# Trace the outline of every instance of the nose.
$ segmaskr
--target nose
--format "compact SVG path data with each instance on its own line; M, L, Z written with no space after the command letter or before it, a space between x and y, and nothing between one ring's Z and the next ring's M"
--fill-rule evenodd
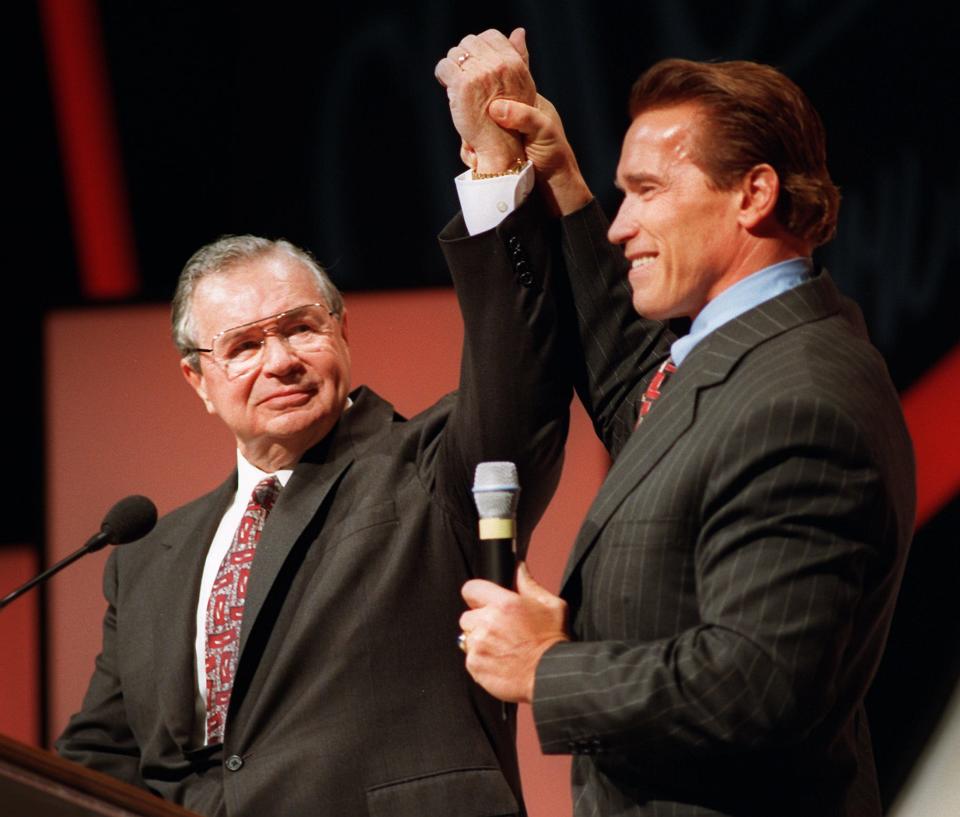
M262 352L262 370L268 374L277 375L283 375L300 365L300 359L291 349L285 337L279 334L271 332L265 334Z
M610 243L618 245L623 244L637 231L630 217L627 199L624 199L620 206L616 215L608 230L607 238Z

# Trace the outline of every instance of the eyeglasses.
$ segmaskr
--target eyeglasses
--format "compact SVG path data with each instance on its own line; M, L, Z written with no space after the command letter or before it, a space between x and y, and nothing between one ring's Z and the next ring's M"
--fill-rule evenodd
M274 335L294 353L318 351L324 347L329 336L334 332L337 313L331 311L323 304L315 303L302 306L245 324L224 330L213 337L210 348L191 347L190 352L209 353L217 364L221 366L229 379L237 378L254 370L261 364L264 346L269 335Z

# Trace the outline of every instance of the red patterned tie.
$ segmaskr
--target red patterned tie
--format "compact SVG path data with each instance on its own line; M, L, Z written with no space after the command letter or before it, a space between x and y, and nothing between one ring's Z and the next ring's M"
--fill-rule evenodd
M661 392L663 385L668 377L676 371L677 366L673 363L672 358L668 357L656 372L641 398L638 410L638 415L635 428L639 427L643 420L650 411L654 402L661 396Z
M208 602L206 618L206 640L207 742L211 744L222 740L227 712L237 665L239 641L248 579L257 544L267 516L274 504L280 489L280 483L274 475L261 481L255 488L230 546L222 561L212 587Z

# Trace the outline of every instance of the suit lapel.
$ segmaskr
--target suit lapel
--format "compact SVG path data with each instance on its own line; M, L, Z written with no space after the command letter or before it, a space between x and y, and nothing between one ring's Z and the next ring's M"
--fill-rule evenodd
M240 644L240 662L251 631L283 566L301 535L314 517L321 512L335 487L353 462L353 457L344 457L329 463L298 463L289 481L282 491L264 526L257 548L245 599Z
M196 609L206 553L226 509L236 494L236 471L212 493L184 509L175 526L171 525L158 545L162 550L156 571L154 608L164 613L154 617L153 648L157 655L155 665L173 669L159 686L160 706L164 721L180 749L188 754L195 749L194 722L196 695L195 649ZM357 455L393 417L392 407L364 388L353 395L354 404L328 438L305 455L284 488L263 529L246 597L240 647L242 661L244 644L289 553L307 525L321 511Z
M246 597L241 634L239 662L243 661L244 647L283 566L301 535L318 513L325 513L327 505L336 494L335 488L354 462L358 453L376 437L391 420L393 413L392 407L362 387L353 395L354 403L344 414L337 426L325 440L306 454L296 467L265 523L257 549ZM324 547L322 540L317 546Z
M718 328L699 343L672 377L650 414L631 436L614 463L594 501L578 534L561 583L562 589L594 544L612 515L695 422L709 422L709 418L698 415L699 396L704 391L722 384L747 352L764 342L797 326L840 312L843 308L841 298L828 274L822 272L809 281L753 308ZM852 323L862 326L862 318L856 311L848 316Z
M235 471L220 487L185 512L175 527L171 527L159 545L162 550L157 569L155 609L164 613L154 617L153 648L157 654L155 666L166 668L159 693L162 715L176 743L186 752L194 743L194 717L197 692L195 662L196 609L206 553L222 517L236 490L236 475Z
M565 586L571 575L595 543L601 530L618 507L692 425L695 419L698 392L715 381L700 369L688 368L685 362L667 382L662 395L643 422L630 436L611 468L580 529L560 586Z

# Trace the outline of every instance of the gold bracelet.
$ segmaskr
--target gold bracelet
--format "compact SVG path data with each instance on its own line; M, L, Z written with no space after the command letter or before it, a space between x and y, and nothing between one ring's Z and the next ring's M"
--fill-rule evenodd
M483 173L473 170L472 175L472 180L481 180L511 175L517 175L522 171L527 161L522 158L517 158L513 164L506 170L501 172Z

